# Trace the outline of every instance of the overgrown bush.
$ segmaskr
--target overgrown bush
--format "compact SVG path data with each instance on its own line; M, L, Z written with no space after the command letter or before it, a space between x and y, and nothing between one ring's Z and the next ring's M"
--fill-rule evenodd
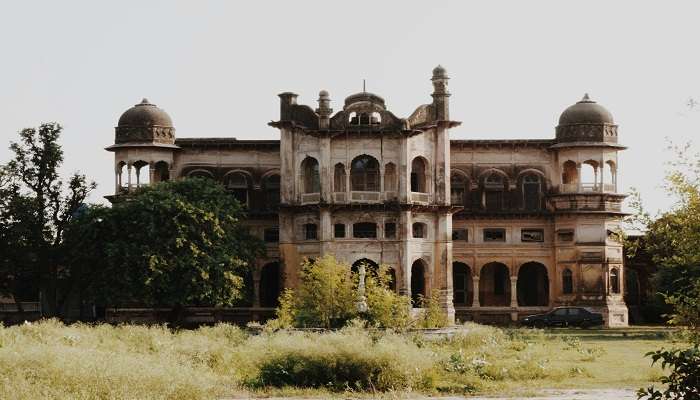
M411 305L410 297L398 295L395 291L391 289L391 277L388 272L388 268L384 266L380 266L377 276L369 275L366 279L366 298L368 309L364 316L371 325L382 327L387 327L401 329L408 327L411 321L410 311Z
M291 386L311 388L323 388L334 391L375 391L429 389L433 387L433 370L436 364L435 354L429 350L420 348L408 338L392 333L376 333L374 336L362 327L349 327L339 331L322 333L309 333L280 331L251 339L248 344L246 351L256 354L254 372L247 381L249 386L256 387L272 386L277 387Z
M419 294L419 303L422 311L418 316L416 326L422 328L438 328L447 326L448 322L446 313L443 310L440 305L438 292L434 292L431 296L425 297Z
M352 271L350 266L338 261L330 254L314 261L306 260L301 267L299 286L295 290L287 289L281 296L276 319L267 323L270 330L292 327L339 328L344 326L351 320L360 318L377 327L402 329L411 325L410 308L410 298L399 295L390 288L391 280L387 267L382 266L376 271L368 272L365 278L365 299L368 311L360 311L358 305L360 299L358 290L359 274ZM431 307L427 324L433 324L439 312L434 309L440 305L430 303Z

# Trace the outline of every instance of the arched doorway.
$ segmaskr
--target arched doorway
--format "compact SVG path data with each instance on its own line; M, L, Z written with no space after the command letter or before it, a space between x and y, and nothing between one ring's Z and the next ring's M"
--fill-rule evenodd
M468 265L460 262L453 262L453 302L455 306L471 306L473 299L473 287L471 271Z
M517 284L517 297L519 306L547 306L549 302L549 282L547 270L543 264L536 262L529 262L522 265L519 270Z
M510 284L509 271L507 266L498 262L492 262L483 266L480 273L479 290L479 300L481 306L508 306L510 303Z
M277 307L279 304L279 298L281 290L281 281L280 266L278 262L274 262L262 266L260 284L260 305L263 307Z
M421 298L424 298L426 295L426 290L425 267L423 261L419 259L414 262L411 268L411 298L413 307L417 307L421 306Z

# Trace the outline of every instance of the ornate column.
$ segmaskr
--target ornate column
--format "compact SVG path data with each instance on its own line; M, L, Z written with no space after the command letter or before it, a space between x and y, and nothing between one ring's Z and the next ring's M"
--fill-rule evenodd
M510 284L511 288L510 292L511 296L510 307L515 308L519 307L518 306L517 295L517 276L510 276Z
M131 191L131 187L132 181L131 179L132 175L132 165L129 161L129 163L127 163L127 171L128 175L127 180L127 192Z
M479 276L472 276L473 288L473 290L472 307L476 308L480 307L479 294Z
M149 185L151 185L154 183L155 179L156 170L152 162L148 164L149 172Z
M121 174L119 169L115 169L115 195L118 194L119 194L121 185Z
M577 172L577 192L582 192L582 179L581 170L582 168L580 163L578 163L576 164Z

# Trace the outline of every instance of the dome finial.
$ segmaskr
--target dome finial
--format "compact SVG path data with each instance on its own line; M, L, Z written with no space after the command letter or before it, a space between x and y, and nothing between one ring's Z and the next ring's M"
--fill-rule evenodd
M588 93L585 93L581 101L586 102L591 101L591 100Z

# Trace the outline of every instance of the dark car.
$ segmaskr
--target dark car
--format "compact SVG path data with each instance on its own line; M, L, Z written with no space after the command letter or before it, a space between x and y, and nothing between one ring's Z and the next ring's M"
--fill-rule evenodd
M541 328L548 327L559 327L576 326L584 328L595 326L603 325L604 322L602 314L591 312L581 307L558 307L547 313L527 316L521 320L521 323L526 326Z

